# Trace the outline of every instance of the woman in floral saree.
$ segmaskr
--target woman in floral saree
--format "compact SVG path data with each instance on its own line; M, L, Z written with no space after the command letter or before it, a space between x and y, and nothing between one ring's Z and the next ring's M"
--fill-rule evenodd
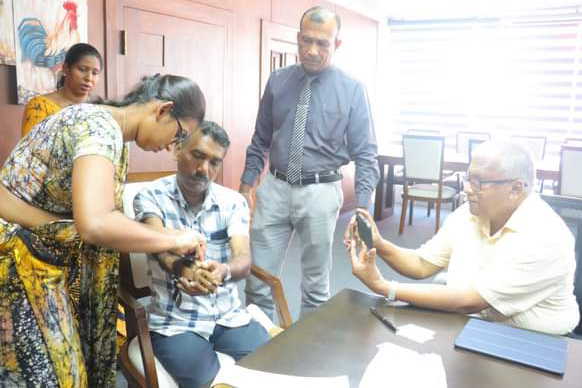
M170 75L157 75L142 80L123 100L102 102L98 105L82 104L69 106L33 128L32 132L18 143L0 171L0 386L85 387L114 387L116 375L116 300L119 252L173 252L181 255L201 248L199 236L193 231L160 233L125 217L121 211L121 197L127 171L127 142L132 141L146 151L158 151L168 147L196 128L204 118L205 102L199 87L189 79Z

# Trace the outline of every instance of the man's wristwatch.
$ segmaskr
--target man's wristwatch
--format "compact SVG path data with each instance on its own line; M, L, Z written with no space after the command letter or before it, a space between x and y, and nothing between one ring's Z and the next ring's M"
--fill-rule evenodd
M231 278L232 277L230 265L227 263L224 264L224 265L226 268L226 273L223 279L224 282L229 281Z
M395 302L396 300L396 293L398 285L398 282L393 280L389 283L389 290L387 296L387 300L390 302Z

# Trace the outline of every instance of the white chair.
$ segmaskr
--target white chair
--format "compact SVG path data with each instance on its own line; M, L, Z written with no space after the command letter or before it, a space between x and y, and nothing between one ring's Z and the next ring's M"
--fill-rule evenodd
M547 140L546 136L539 136L517 135L512 135L511 138L518 143L523 145L529 149L531 153L534 161L544 160L545 155Z
M582 138L576 138L568 137L570 138L565 138L564 143L564 144L569 145L582 146Z
M125 309L127 332L127 340L120 350L118 363L130 387L145 387L178 388L177 384L170 375L154 356L150 338L145 307L138 299L150 296L147 257L142 253L133 253L128 255L122 254L120 265L120 285L118 293L120 303ZM270 285L272 289L281 327L286 328L291 325L291 318L280 280L253 264L250 273ZM147 182L126 183L123 197L124 213L131 218L135 216L133 210L133 200L136 194L144 187ZM277 329L269 318L259 308L249 306L248 310L252 317L271 333L276 333ZM226 354L217 352L220 365L234 364L234 359Z
M529 149L534 160L535 161L540 161L544 159L546 150L547 138L544 136L515 135L514 135L510 138L523 145ZM544 181L542 178L539 182L539 193L543 192L544 186Z
M582 181L580 173L580 168L582 165L582 147L570 145L561 145L560 172L558 186L558 194L563 196L578 197L582 198Z
M486 141L491 139L491 134L487 132L479 132L461 131L456 132L456 152L459 154L463 154L470 155L470 150L471 152L470 146L471 140L476 140L481 142Z
M403 233L408 201L423 201L435 205L436 220L435 233L439 230L440 222L440 215L441 203L452 202L454 207L459 191L451 187L443 186L443 166L445 143L445 138L441 136L426 136L403 134L403 156L404 162L403 177L404 181L402 197L402 207L399 234ZM411 225L412 218L408 221Z

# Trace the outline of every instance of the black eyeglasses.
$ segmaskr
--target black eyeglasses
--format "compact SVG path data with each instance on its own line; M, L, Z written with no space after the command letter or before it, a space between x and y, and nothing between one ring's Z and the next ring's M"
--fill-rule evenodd
M481 187L484 185L501 185L513 182L520 178L507 179L493 180L482 180L472 177L467 173L463 178L463 184L466 185L468 184L474 192L481 192L483 188Z
M172 139L172 144L180 144L188 135L188 134L183 128L177 116L173 114L172 115L175 119L178 125L178 130L173 140Z

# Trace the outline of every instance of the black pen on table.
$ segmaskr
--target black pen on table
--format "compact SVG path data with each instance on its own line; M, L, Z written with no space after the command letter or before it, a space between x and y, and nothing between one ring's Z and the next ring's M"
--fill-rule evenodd
M370 306L370 310L375 317L376 317L385 325L392 331L396 333L398 329L389 319L384 316L380 314L376 308L372 306L371 308Z

